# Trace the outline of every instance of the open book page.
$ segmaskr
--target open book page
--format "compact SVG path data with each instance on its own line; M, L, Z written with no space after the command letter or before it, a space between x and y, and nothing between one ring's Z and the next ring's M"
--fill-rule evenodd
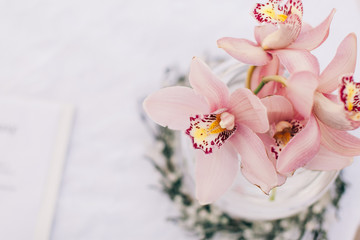
M66 155L66 150L72 123L73 108L66 105L26 99L15 97L0 97L0 104L0 227L0 239L16 240L27 239L48 239L55 208L58 190L61 180L63 166Z

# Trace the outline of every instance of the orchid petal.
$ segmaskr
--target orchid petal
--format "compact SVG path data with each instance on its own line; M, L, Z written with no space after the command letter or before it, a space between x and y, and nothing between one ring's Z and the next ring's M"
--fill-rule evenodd
M295 109L299 114L305 118L309 117L312 109L314 96L314 93L318 85L318 81L316 76L310 72L297 72L289 77L286 90L287 94L287 98L293 103Z
M305 165L318 153L320 145L320 131L317 123L314 116L311 115L307 124L303 130L296 134L279 154L279 157L277 163L277 168L278 172L286 176L290 176L295 170Z
M318 119L329 127L340 130L352 130L358 128L360 125L360 121L353 121L347 117L347 113L342 103L337 103L332 101L319 92L316 92L314 98L314 105L313 110Z
M147 97L144 101L143 106L146 112L152 120L162 126L167 126L172 129L177 130L185 130L189 125L189 119L191 115L196 114L209 113L209 107L204 98L200 96L195 94L193 90L187 87L178 87L170 87L161 89Z
M280 62L281 62L290 73L291 74L297 72L304 71L308 71L314 73L315 75L319 75L319 69L320 69L318 61L316 57L306 50L288 49L283 49L279 50L275 50L269 51L279 57Z
M282 84L278 82L272 81L271 81L264 85L264 86L261 90L257 95L260 98L262 98L276 94L277 94L282 95L280 94L279 94L278 89L282 87Z
M267 64L273 57L263 50L263 48L248 40L235 38L226 37L220 39L217 41L218 47L223 49L230 55L236 59L244 63L257 66L261 66Z
M357 39L355 33L350 33L340 44L337 50L336 55L320 76L318 91L328 93L330 93L337 89L340 83L341 77L344 74L352 73L355 71L357 54Z
M352 157L344 156L335 153L322 146L321 145L318 154L304 167L311 170L328 171L336 170L340 170L348 166L353 162L353 158Z
M295 42L291 44L288 48L301 49L306 49L304 48L300 48L300 47L298 48L292 47L294 43L295 44L301 36L302 35L309 31L314 29L310 24L303 22L302 23L301 30L297 40L295 40Z
M301 31L299 37L298 37L299 39L300 35L305 34L305 32L309 31L313 29L314 29L310 24L303 22L302 24Z
M256 135L260 138L264 145L269 159L273 164L276 169L276 163L277 159L276 159L274 154L272 151L272 145L273 147L276 143L275 139L272 137L271 136L271 129L269 132L265 133L258 134Z
M272 145L273 147L276 143L274 138L269 135L269 133L266 133L262 134L258 134L256 135L260 138L264 145L269 159L272 163L276 170L276 163L277 161L273 152L272 151ZM277 187L283 185L286 181L287 177L277 173L278 177ZM285 100L287 101L286 98Z
M200 58L194 57L191 63L189 78L190 85L192 86L196 93L205 97L209 104L211 112L222 108L226 108L228 104L229 98L229 91L225 83L220 80Z
M200 204L207 204L211 203L215 201L229 189L233 183L236 176L239 170L239 166L238 155L237 153L231 144L224 144L221 148L211 154L206 154L201 150L196 151L196 168L195 172L196 184L196 197Z
M256 67L253 72L250 81L250 89L253 91L257 88L260 83L261 83L262 79L265 76L262 73L263 68L266 68L272 61L269 62L269 63L263 66ZM259 93L260 94L262 91L259 92ZM264 88L266 85L263 87Z
M280 121L293 119L294 113L292 105L285 97L277 95L273 95L275 96L264 97L266 98L261 99L261 101L264 105L266 107L269 121L270 124L279 122Z
M300 32L301 28L301 21L300 17L296 14L291 14L286 20L284 23L279 24L279 29L276 31L270 34L262 41L261 45L265 50L272 49L280 49L284 48L288 46L296 40Z
M275 25L269 24L264 24L266 25L257 26L255 27L254 32L255 38L259 46L260 45L266 37L270 34L278 30L278 29Z
M268 2L264 4L258 3L254 6L254 9L251 14L253 15L253 16L260 24L265 23L270 23L276 25L279 21L283 21L287 16L285 14L283 10L281 14L277 14L276 10L280 10L278 4L280 0L269 0Z
M320 122L319 121L319 125L321 132L321 134L322 144L329 149L334 152L343 156L348 156L348 157L360 155L360 139L344 131L333 129Z
M278 181L278 177L274 166L272 162L268 159L265 148L262 142L258 136L248 128L241 124L238 125L237 133L229 140L240 154L241 156L241 167L242 173L251 183L260 187L262 191L268 194L271 189L277 185Z
M285 184L285 183L287 179L287 177L280 174L278 174L278 181L277 186L281 186L281 185Z
M256 96L248 89L240 88L235 91L230 97L230 107L229 111L235 116L235 121L238 123L244 124L249 127L254 131L259 133L263 133L268 131L269 127L268 123L268 119L265 106L261 103L260 99Z
M289 10L291 14L297 14L302 20L303 12L303 7L302 0L288 0L285 5L284 8Z
M307 26L304 29L304 25L302 28L303 28L298 37L296 41L289 46L288 48L300 49L305 49L310 51L318 47L319 46L327 39L329 32L330 25L333 17L336 11L337 10L333 9L327 18L320 24L316 27L315 28L311 28Z

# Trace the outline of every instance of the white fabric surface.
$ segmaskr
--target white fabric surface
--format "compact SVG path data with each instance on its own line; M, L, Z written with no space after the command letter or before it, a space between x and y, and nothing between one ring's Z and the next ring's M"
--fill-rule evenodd
M158 180L158 175L143 155L152 139L139 119L139 103L141 98L159 88L165 68L170 65L177 65L186 72L192 56L202 56L205 52L215 56L227 56L216 45L216 39L227 36L253 39L253 29L255 22L248 13L257 1L188 0L179 1L163 0L142 1L138 0L68 0L56 1L34 0L2 0L0 7L0 93L15 94L50 100L73 103L77 109L75 122L51 239L77 239L130 239L134 240L151 239L164 240L196 239L166 219L170 216L176 216L176 210L163 194L151 188ZM304 0L304 20L312 25L318 25L327 15L334 6L337 10L328 41L316 51L323 69L332 58L340 41L350 32L356 32L360 37L360 10L358 0ZM344 200L340 223L332 229L333 239L350 239L360 214L358 205L360 192L356 176L360 166L357 162L347 171L352 172L353 185L349 189L349 195ZM358 62L355 78L360 82L360 70Z

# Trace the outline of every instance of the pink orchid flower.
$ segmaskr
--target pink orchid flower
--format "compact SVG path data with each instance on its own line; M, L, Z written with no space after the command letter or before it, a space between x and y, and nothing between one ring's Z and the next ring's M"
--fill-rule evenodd
M319 75L319 68L317 60L309 51L313 50L322 44L326 39L329 33L330 24L336 10L332 10L330 14L321 24L314 28L309 25L302 22L303 7L300 0L290 0L283 6L279 6L280 0L269 0L268 4L257 4L253 12L256 19L261 23L265 23L264 25L255 27L255 35L256 43L243 39L227 37L218 40L218 47L223 49L234 58L245 63L256 66L262 66L266 65L275 57L279 58L281 64L285 66L290 73L305 71L309 71Z
M313 111L317 119L321 133L321 149L319 152L319 156L309 163L308 168L316 170L336 170L341 169L351 164L353 156L360 155L360 140L346 131L355 129L360 126L360 104L359 100L360 96L360 84L354 82L352 75L355 69L357 53L357 41L355 33L351 33L342 41L338 48L334 58L321 74L319 78L319 85L315 94ZM339 97L332 94L338 87Z
M314 112L321 121L332 128L342 130L351 130L360 127L360 117L358 113L358 104L357 99L359 96L359 84L354 83L352 76L356 66L357 48L357 39L355 34L351 33L341 42L333 59L321 74L319 78L319 85L316 92L315 97ZM338 98L332 94L337 88L339 92L340 98Z
M259 134L265 145L270 159L273 163L279 175L279 179L278 186L285 182L286 177L291 176L297 169L306 165L318 154L320 147L320 138L321 140L320 129L314 116L310 115L308 119L301 118L294 110L293 106L285 97L277 95L262 98L261 100L268 110L268 117L270 126L270 130L264 134Z
M144 102L144 108L148 115L157 123L175 130L185 131L191 138L196 152L196 169L195 173L196 189L196 197L201 204L207 204L216 200L230 188L239 170L238 152L241 156L241 169L244 176L252 183L258 186L266 193L278 184L277 174L273 165L268 158L263 143L255 133L262 133L267 132L269 127L266 109L259 99L248 89L238 89L230 95L227 86L214 75L204 62L196 57L192 60L189 79L192 88L176 86L162 89L147 97Z
M312 102L314 99L314 106L313 110L320 134L321 138L318 152L311 158L307 158L307 162L302 162L301 166L313 170L339 170L351 164L354 156L360 155L360 140L345 131L359 127L360 109L360 83L354 83L352 75L342 75L345 73L354 71L356 62L356 36L352 33L345 38L340 45L334 58L329 65L318 78L319 86L317 83L317 78L311 73L303 83L300 78L293 86L294 89L287 93L287 89L280 84L276 83L268 87L266 94L270 95L275 94L286 96L293 106L297 113L305 118L312 110ZM271 96L273 97L261 99L266 107L267 105L270 123L274 121L272 116L277 108L276 114L281 116L285 119L286 114L292 112L286 104L280 102L269 105L270 99L275 99L281 96ZM264 74L265 76L273 70L271 64L262 68L257 75ZM330 93L339 88L339 99ZM291 75L288 82L292 82L293 75L300 77L301 73L296 73ZM278 127L290 125L281 121ZM284 174L280 166L276 166L278 171ZM277 149L273 147L273 153L278 155ZM302 79L306 79L305 75Z

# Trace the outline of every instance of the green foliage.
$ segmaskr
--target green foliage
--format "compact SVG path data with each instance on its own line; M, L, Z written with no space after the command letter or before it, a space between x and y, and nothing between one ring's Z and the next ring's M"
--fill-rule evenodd
M323 225L328 207L332 207L338 209L340 200L346 189L346 183L342 180L341 175L336 179L329 202L324 207L318 207L319 203L314 204L304 211L296 215L283 219L271 221L249 221L235 218L211 205L200 206L186 191L183 186L183 175L180 168L176 166L176 160L174 154L175 133L167 128L157 127L155 134L156 141L161 142L162 147L160 151L165 161L163 164L159 164L155 159L151 159L152 164L161 176L162 189L166 195L180 207L180 216L170 219L181 224L189 230L196 234L202 240L211 239L217 234L224 234L231 236L229 239L245 240L252 239L250 240L297 239L308 239L310 234L312 240L322 240L327 239L327 235ZM290 238L285 234L290 231L293 233Z
M194 233L201 240L211 239L216 235L221 233L224 237L220 239L251 240L270 240L277 239L282 240L304 239L323 240L327 239L327 234L324 225L327 213L330 208L339 209L339 203L346 189L346 183L342 180L341 173L337 178L333 187L326 196L299 214L282 219L271 221L249 221L232 217L230 214L223 212L215 206L211 205L202 206L197 203L188 192L183 185L184 175L181 171L181 167L177 167L177 163L181 160L175 158L175 147L176 137L175 133L167 128L159 127L154 128L148 125L148 126L156 141L161 147L159 152L163 158L159 159L149 158L155 169L160 173L162 190L174 203L179 206L180 211L179 216L171 218L169 220L182 224L185 228ZM188 85L186 77L178 74L174 81L169 81L172 70L168 69L166 73L169 85ZM146 123L146 118L142 113L141 118Z

